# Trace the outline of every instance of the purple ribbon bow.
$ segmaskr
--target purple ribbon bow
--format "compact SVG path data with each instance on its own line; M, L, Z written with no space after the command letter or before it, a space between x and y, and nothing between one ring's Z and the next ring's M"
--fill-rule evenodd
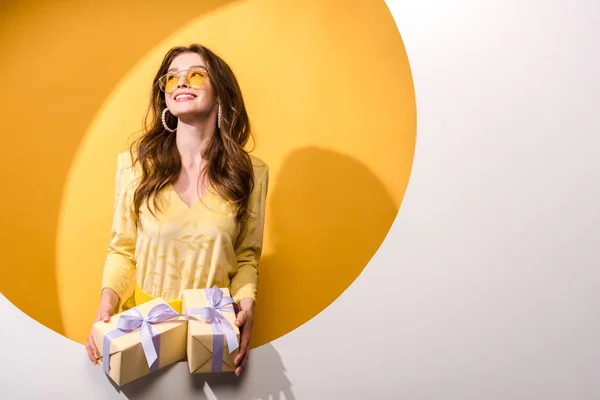
M221 371L223 355L224 340L223 336L225 335L230 354L237 349L239 345L235 331L233 327L225 317L222 311L230 312L234 312L233 306L230 305L234 302L233 298L227 296L223 296L223 292L216 286L204 290L209 303L209 307L197 308L192 308L187 310L187 315L196 314L200 314L203 319L211 322L213 334L213 345L212 372L217 372Z
M160 338L152 325L164 322L171 319L185 315L179 314L167 304L159 304L151 309L148 314L148 318L144 319L140 313L134 308L127 311L127 314L121 315L117 323L118 328L106 334L104 338L103 349L103 369L107 375L109 372L110 345L111 341L117 338L135 330L141 327L140 334L141 342L146 359L151 372L157 371L159 363Z

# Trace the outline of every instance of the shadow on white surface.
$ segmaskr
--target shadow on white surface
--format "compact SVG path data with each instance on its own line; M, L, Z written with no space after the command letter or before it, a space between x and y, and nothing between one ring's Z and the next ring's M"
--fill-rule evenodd
M251 350L249 360L240 378L233 373L211 374L190 374L186 362L181 362L162 369L151 375L141 378L122 387L122 392L129 400L140 399L158 399L175 398L180 400L191 399L232 399L249 400L253 399L268 400L294 400L290 382L285 373L285 369L281 357L272 344L267 344L255 349Z
M89 361L84 346L60 335L34 320L14 306L7 298L0 294L0 314L3 320L0 335L0 384L2 388L2 399L31 399L50 398L73 399L178 399L232 399L295 400L281 357L271 343L252 350L246 368L239 378L232 373L220 374L191 375L185 362L174 364L119 388L105 375L102 369Z

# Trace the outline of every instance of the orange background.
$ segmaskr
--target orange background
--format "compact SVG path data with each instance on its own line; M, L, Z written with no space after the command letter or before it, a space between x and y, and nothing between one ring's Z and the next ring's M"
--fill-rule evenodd
M97 306L99 283L110 224L116 153L126 147L129 136L138 129L147 100L147 87L167 47L197 41L215 50L231 64L239 79L258 140L254 154L268 162L272 170L267 213L267 225L252 346L260 345L287 333L313 317L338 297L362 270L382 242L398 210L409 178L414 150L416 114L410 69L399 34L384 1L287 2L250 0L233 2L125 2L112 4L64 2L61 8L42 1L3 4L0 9L0 51L5 55L0 62L1 77L18 75L18 79L4 79L2 106L6 116L3 129L4 146L0 148L2 174L5 178L0 210L7 229L1 230L4 256L0 278L0 290L19 308L54 330L83 344Z

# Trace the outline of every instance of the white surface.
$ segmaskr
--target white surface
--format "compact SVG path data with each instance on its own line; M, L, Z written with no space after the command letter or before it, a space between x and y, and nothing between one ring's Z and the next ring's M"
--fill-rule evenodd
M228 378L190 379L183 364L162 372L156 381L142 380L127 390L128 398L291 399L549 399L572 400L600 398L600 363L598 294L600 287L600 155L599 117L600 91L600 7L596 1L520 1L417 0L388 2L402 35L410 59L417 95L418 129L414 169L400 213L383 246L358 279L334 304L299 329L253 352L246 376L236 385ZM17 327L17 331L0 330L0 389L5 398L118 399L118 395L100 371L87 361L83 347L44 328L0 297L3 326Z

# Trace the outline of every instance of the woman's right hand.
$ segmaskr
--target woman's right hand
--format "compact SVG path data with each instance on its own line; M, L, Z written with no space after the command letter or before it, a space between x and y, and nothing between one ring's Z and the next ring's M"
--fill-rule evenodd
M102 291L100 304L94 322L102 321L106 323L110 321L111 316L115 314L119 301L119 296L111 289L105 287ZM97 365L100 355L93 337L93 328L88 337L86 347L89 359L95 365Z

